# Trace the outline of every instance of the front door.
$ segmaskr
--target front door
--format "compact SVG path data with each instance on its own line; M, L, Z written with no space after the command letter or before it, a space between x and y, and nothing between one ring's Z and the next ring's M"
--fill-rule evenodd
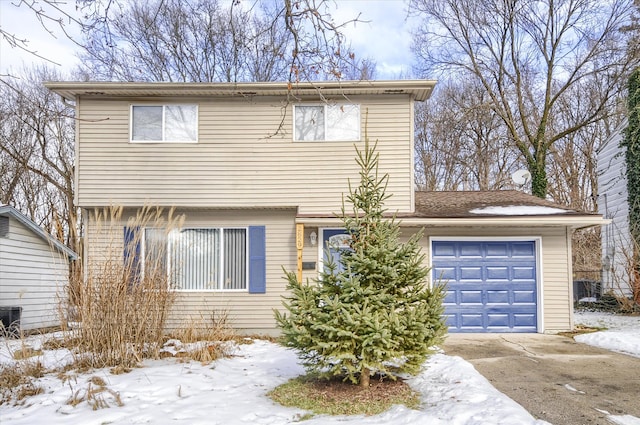
M341 254L346 250L351 250L348 242L351 238L344 229L323 229L322 245L323 253L323 263L326 263L329 255L330 255L333 261L337 266L336 270L339 272L344 270L344 266L340 262Z

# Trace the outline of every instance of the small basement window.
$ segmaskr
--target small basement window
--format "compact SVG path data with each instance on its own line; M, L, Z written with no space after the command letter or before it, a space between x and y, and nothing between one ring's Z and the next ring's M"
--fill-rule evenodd
M4 238L8 237L9 233L9 217L7 216L0 216L0 237Z
M197 142L197 134L198 110L197 105L131 105L131 133L130 138L131 142Z
M360 105L356 104L340 104L306 105L294 105L294 140L299 141L356 141L360 140Z

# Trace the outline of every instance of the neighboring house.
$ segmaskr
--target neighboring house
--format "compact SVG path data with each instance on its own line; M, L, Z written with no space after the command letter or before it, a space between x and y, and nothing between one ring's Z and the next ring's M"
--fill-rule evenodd
M215 312L227 311L234 326L246 333L276 333L273 309L281 308L286 289L283 268L296 271L305 279L316 279L323 262L325 241L336 247L345 242L336 213L340 212L343 194L348 193L348 181L359 182L354 145L362 147L365 136L377 143L381 173L389 173L387 192L392 195L385 206L402 220L405 235L424 229L423 248L434 275L449 280L449 292L446 307L452 332L555 332L572 328L571 237L572 229L603 224L602 216L568 210L518 192L414 192L414 102L427 100L436 84L432 80L302 83L166 83L48 82L45 86L76 104L77 125L76 168L77 203L82 209L88 238L95 231L92 210L111 205L123 206L125 213L118 236L121 242L132 234L125 221L144 205L173 207L186 218L182 229L165 236L144 228L143 256L148 241L165 237L168 249L165 260L179 294L168 326ZM105 248L101 244L88 244L85 254L91 257Z
M602 291L628 295L630 294L628 267L633 254L633 246L629 229L629 212L626 170L625 149L620 146L628 120L624 120L604 143L597 153L598 212L605 218L611 220L609 224L603 226L601 235L602 257L603 261L602 270Z
M77 258L74 252L43 230L32 221L14 208L7 205L0 205L0 313L6 326L18 320L21 330L30 330L60 325L58 310L59 298L68 283L69 263Z

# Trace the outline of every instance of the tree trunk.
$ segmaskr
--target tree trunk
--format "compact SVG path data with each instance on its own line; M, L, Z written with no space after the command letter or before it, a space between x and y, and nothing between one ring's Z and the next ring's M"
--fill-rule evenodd
M362 371L361 373L360 382L360 386L363 388L369 388L370 382L370 369L365 367Z
M534 159L529 162L528 167L531 174L531 185L532 195L545 199L547 194L548 183L546 169L546 155L540 151L534 152Z

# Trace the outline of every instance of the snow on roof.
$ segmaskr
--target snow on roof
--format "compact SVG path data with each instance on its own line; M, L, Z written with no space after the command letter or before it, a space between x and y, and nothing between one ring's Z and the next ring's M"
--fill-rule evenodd
M470 213L475 214L498 215L516 215L520 216L525 215L539 215L562 214L567 213L567 210L558 208L543 206L521 205L512 205L508 206L490 206L482 208L476 208L469 211Z
M580 212L546 200L519 191L509 190L498 190L494 191L416 191L416 216L421 217L438 217L447 218L489 216L505 216L510 215L531 216L557 214L568 215L584 215L589 213Z

